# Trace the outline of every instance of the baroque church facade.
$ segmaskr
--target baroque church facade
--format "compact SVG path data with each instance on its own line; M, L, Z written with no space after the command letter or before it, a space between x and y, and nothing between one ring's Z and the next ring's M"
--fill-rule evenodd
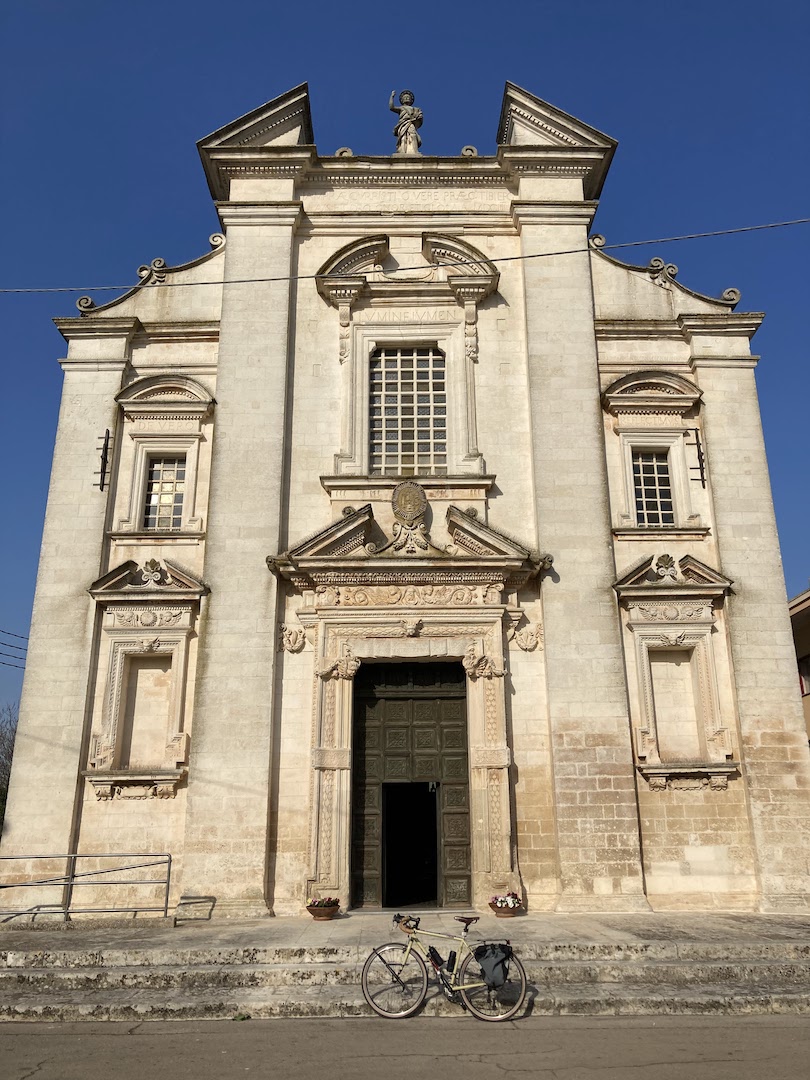
M155 259L127 295L56 321L69 346L2 854L171 852L173 896L213 896L217 915L299 914L309 896L339 896L345 907L484 907L492 894L516 890L530 911L807 908L810 772L749 343L763 316L736 311L738 292L707 298L678 283L674 265L618 262L589 231L616 142L508 82L493 155L420 153L412 94L399 112L397 152L383 158L316 150L305 84L201 140L199 150L222 227L205 256L177 268Z

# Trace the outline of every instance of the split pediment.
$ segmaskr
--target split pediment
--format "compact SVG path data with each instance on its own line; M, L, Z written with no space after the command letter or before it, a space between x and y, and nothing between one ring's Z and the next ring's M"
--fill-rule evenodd
M437 545L432 541L425 520L427 501L421 485L407 480L395 489L393 501L395 519L391 536L386 534L375 520L370 504L345 514L342 518L278 556L267 556L268 569L307 590L329 582L397 581L430 582L456 580L482 584L493 583L496 588L517 587L551 566L552 559L550 555L539 556L515 540L496 530L454 505L447 508L446 523L450 544Z
M207 586L189 572L167 560L160 561L152 559L140 565L133 560L129 560L105 574L91 585L88 591L97 601L130 600L137 597L151 599L183 599L196 600L209 591Z
M314 139L307 82L303 83L222 127L198 142L199 150L227 147L248 147L313 145Z
M585 148L613 149L617 145L616 141L565 112L531 94L517 85L506 81L497 138L498 144L521 146L547 146L572 149Z

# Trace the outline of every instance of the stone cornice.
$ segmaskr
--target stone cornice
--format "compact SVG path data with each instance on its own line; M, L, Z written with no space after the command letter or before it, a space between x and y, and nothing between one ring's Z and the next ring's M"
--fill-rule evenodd
M143 327L138 317L110 318L90 318L86 317L62 317L53 319L54 323L66 341L85 338L122 338L129 344L135 334L143 331Z
M674 339L681 341L685 339L684 329L674 320L630 319L597 319L594 324L597 340L650 340L657 341L663 338Z
M682 314L676 318L688 342L699 336L730 336L737 337L744 336L750 338L755 334L765 317L764 313L752 312L745 313L721 312L722 313Z

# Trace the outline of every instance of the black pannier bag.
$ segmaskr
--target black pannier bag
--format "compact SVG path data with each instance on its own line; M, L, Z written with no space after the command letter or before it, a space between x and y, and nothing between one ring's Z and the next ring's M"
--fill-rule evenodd
M494 989L503 986L508 978L509 964L513 951L510 945L503 943L489 943L477 947L474 951L474 956L481 968L483 978L489 988Z

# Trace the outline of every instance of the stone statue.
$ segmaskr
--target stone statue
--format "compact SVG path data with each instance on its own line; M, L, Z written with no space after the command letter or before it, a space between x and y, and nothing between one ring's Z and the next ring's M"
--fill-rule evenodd
M393 132L397 139L395 154L414 155L420 153L421 140L417 129L421 127L423 120L422 110L414 105L414 93L409 90L403 90L399 96L399 106L394 104L396 90L392 91L389 102L390 110L397 113L399 118Z

